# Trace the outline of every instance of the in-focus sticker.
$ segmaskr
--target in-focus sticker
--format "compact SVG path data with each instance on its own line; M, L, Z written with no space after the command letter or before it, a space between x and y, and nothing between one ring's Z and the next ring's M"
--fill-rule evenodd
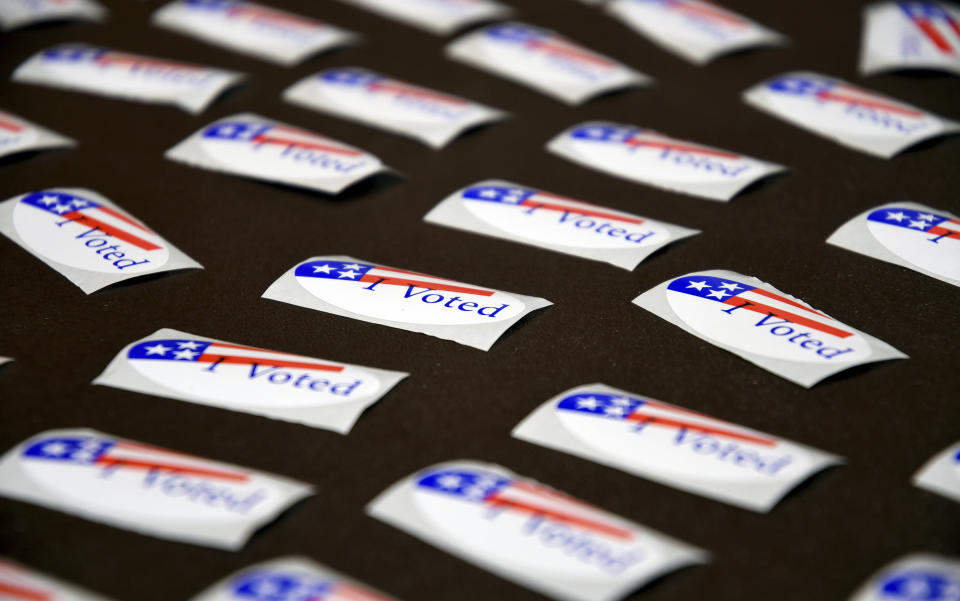
M273 519L292 504L313 492L312 487L297 481L140 443L87 429L77 428L43 432L14 447L0 459L0 495L161 538L233 550L241 548L253 532Z
M408 374L360 366L235 344L169 329L162 329L125 347L93 383L290 421L346 434L366 408L376 402Z
M552 31L516 22L499 24L466 34L449 44L446 49L447 56L522 84L570 104L579 104L599 94L629 87L647 85L652 82L651 78L616 61L587 49Z
M102 20L107 11L99 3L92 0L0 0L0 30L9 30L48 21L90 21L97 22Z
M960 443L956 443L939 453L926 463L913 477L913 483L917 486L942 495L960 503Z
M703 65L722 55L751 48L784 44L788 41L784 36L749 19L710 2L702 0L615 0L607 4L606 10L640 33L666 49L696 64Z
M357 36L353 33L325 23L256 3L239 0L174 0L154 13L150 21L156 25L199 38L209 43L287 66L293 65L312 55L355 42Z
M919 553L906 556L886 566L858 590L848 601L957 601L960 597L960 559L947 557L926 553Z
M707 561L706 552L592 506L495 465L468 461L458 461L432 466L393 485L367 506L367 513L500 576L555 598L573 601L603 601L615 599L656 578L681 567Z
M595 205L501 180L485 180L457 191L433 208L423 219L428 222L531 245L585 258L606 262L631 271L649 255L667 245L698 233L698 231Z
M761 179L786 170L783 166L732 152L669 137L653 130L609 122L586 122L565 130L547 144L547 150L581 165L623 178L664 189L718 201L728 201L747 186Z
M0 557L0 598L4 601L109 601L106 597L78 588L74 585L63 582L2 557Z
M353 67L342 67L328 70L303 79L284 91L283 98L290 102L419 140L434 148L443 147L467 129L506 118L506 113L460 97L421 87L364 69Z
M792 489L818 471L842 462L840 458L818 450L673 405L600 384L591 384L565 391L540 406L513 430L514 437L579 456L681 489L759 512L767 512Z
M502 18L510 14L511 10L508 6L491 0L342 0L342 1L431 32L440 35L447 35L466 26Z
M790 72L761 83L745 91L743 97L748 104L800 127L811 131L847 147L884 158L890 158L909 147L922 141L960 131L960 123L940 117L916 107L853 85L841 80L810 72Z
M322 256L309 259L288 270L264 292L263 297L338 315L426 334L487 351L498 338L525 315L552 304L545 299L500 291L406 270L361 261L345 256Z
M755 278L725 270L709 270L689 274L667 281L641 294L632 302L690 333L797 384L809 387L829 376L858 365L907 356L886 343L836 320L831 317Z
M880 2L864 7L863 12L864 27L860 58L860 72L866 75L892 70L909 69L931 69L960 74L960 10L954 5L946 2L910 0L893 2Z
M359 149L315 133L250 113L243 113L222 118L196 132L166 152L166 158L193 166L271 182L276 182L336 194L365 178L388 170L378 158Z
M51 188L21 195L0 203L0 232L68 279L88 294L112 284L144 275L176 270L203 267L106 198L90 190L75 188Z
M260 563L229 576L194 597L189 601L395 601L391 597L357 582L329 568L304 557L290 556Z
M828 238L828 243L881 260L900 265L954 285L960 287L960 217L952 213L917 203L903 201L873 208L848 221Z
M132 54L83 44L64 44L40 52L32 56L15 70L12 77L14 81L68 89L141 102L172 105L194 114L201 112L222 92L240 82L244 76L238 73L209 67Z
M10 113L0 110L0 157L36 150L66 147L71 147L76 144L73 140L42 127Z

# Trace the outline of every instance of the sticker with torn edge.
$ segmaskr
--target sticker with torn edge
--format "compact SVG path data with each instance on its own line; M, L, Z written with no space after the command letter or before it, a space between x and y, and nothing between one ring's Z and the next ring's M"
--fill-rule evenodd
M14 562L8 558L0 557L0 598L4 601L110 601L105 597L82 589L72 584L67 583L35 570Z
M344 29L303 16L280 10L266 5L238 0L175 0L157 10L151 17L151 23L238 52L290 67L312 55L354 43L358 36Z
M70 147L76 146L75 141L8 112L0 110L0 157L37 150Z
M855 217L836 230L826 241L830 244L880 260L896 264L951 284L960 287L960 217L946 211L911 202L903 201L875 207Z
M343 142L251 113L243 113L222 118L194 133L167 151L164 156L168 159L199 168L335 194L364 179L390 170L375 156Z
M606 11L655 43L695 64L703 65L723 55L738 51L765 46L785 45L788 41L785 36L716 4L700 0L614 0L606 5Z
M356 67L341 67L327 70L302 79L283 92L283 100L312 109L418 140L433 148L441 148L468 129L507 118L507 114L502 111L456 96L393 79L379 73Z
M506 17L513 11L509 7L493 0L340 0L346 3L439 35L447 35L467 26Z
M346 256L319 256L308 259L288 270L263 293L263 297L341 316L425 334L452 341L486 351L510 328L530 312L553 304L545 299L476 286L439 277L357 260Z
M890 158L911 146L928 139L960 132L960 123L940 117L916 107L853 85L842 80L810 72L797 71L783 74L754 86L743 93L744 101L758 109L852 149L884 158Z
M956 443L942 451L928 461L913 477L913 482L915 486L937 493L960 503L960 443Z
M629 270L633 269L648 256L667 245L699 233L698 231L607 208L501 180L485 180L459 190L449 196L431 210L423 219L428 222L547 249L571 255L604 262Z
M784 166L728 151L670 137L654 130L610 122L596 121L582 123L566 130L555 137L546 146L548 150L577 164L632 181L672 191L717 201L728 201L752 183L786 170Z
M92 0L0 0L0 30L6 31L39 23L54 21L85 21L98 22L103 20L106 11L101 4Z
M408 374L235 344L164 328L125 347L92 383L278 419L343 433L348 433L363 411L385 395Z
M556 599L568 601L612 601L669 572L692 564L705 563L710 557L705 551L610 513L495 465L470 461L456 461L435 465L397 482L368 504L367 514L509 580Z
M633 303L684 330L796 384L809 388L823 379L857 365L908 357L889 344L844 324L756 278L725 270L708 270L684 275L657 285L634 299Z
M823 469L844 462L841 458L810 447L779 438L700 413L601 384L591 384L570 389L545 402L516 426L512 433L514 437L600 463L686 491L759 512L768 512L795 487Z
M286 478L132 441L84 428L43 431L11 449L0 460L0 495L160 538L232 550L239 550L257 529L271 521L297 501L314 493L311 486Z
M494 25L466 34L447 45L445 53L449 57L524 85L569 104L579 104L597 95L622 89L652 84L651 78L612 59L589 50L552 31L516 22Z
M848 601L955 601L960 598L960 559L946 557L929 553L916 553L905 556L886 566L882 570L871 577Z
M48 86L147 103L172 105L193 114L200 113L218 96L227 89L240 83L245 76L239 73L204 66L133 54L82 44L71 43L59 45L40 52L29 58L14 71L12 81Z
M878 2L863 8L863 35L861 44L859 69L861 74L868 75L894 70L927 69L938 70L960 75L960 9L946 2L924 1L901 1L897 2Z
M110 285L144 275L184 269L203 269L199 264L105 197L93 191L79 188L50 188L14 197L0 203L0 232L68 279L88 294Z

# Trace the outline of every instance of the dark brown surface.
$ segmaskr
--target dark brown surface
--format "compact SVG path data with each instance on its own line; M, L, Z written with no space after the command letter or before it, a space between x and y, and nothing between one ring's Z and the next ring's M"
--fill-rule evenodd
M0 199L50 186L86 186L111 198L207 267L86 294L5 238L0 239L0 353L17 359L0 370L0 448L4 450L45 428L82 426L304 480L319 489L234 553L155 539L19 502L0 499L0 553L123 601L169 601L189 597L231 571L283 554L304 554L403 599L530 600L542 598L364 515L363 506L393 481L435 462L459 458L489 460L713 552L713 563L673 574L634 595L645 601L709 599L716 601L845 599L872 571L903 554L921 550L960 556L960 505L910 485L910 477L929 457L960 438L960 289L902 268L824 244L829 233L852 216L881 203L905 199L960 212L960 138L940 140L888 161L854 152L758 112L739 100L742 89L782 71L804 68L838 76L955 119L960 118L960 78L940 74L856 76L861 16L856 2L729 0L726 4L791 37L791 47L744 53L698 68L656 47L601 12L570 0L509 0L523 20L556 30L658 78L657 86L603 97L575 108L442 57L445 39L333 1L287 0L276 4L365 34L364 44L282 68L149 26L148 14L162 3L114 0L108 23L38 27L0 35L0 70L4 79L32 53L59 42L80 41L150 55L216 65L250 74L249 82L195 117L178 110L5 81L0 84L0 106L79 140L79 147L0 164ZM540 403L565 388L598 381L678 404L842 455L849 464L823 472L763 516L513 439L509 430ZM348 436L248 415L89 384L120 348L164 326L235 342L412 373L411 377L365 414ZM908 353L912 358L856 370L806 390L701 341L629 303L639 293L679 273L722 267L760 277ZM317 254L343 254L553 300L555 304L512 329L487 353L454 343L261 299L262 290L294 263ZM631 271L428 224L420 219L437 202L461 185L493 176L703 230ZM337 199L187 167L163 159L164 150L215 118L250 110L369 149L407 177L363 183ZM724 204L664 192L583 169L545 152L543 144L563 128L593 118L631 123L788 165L792 170ZM283 88L323 67L358 65L507 109L513 120L465 136L442 150L289 105L279 99Z

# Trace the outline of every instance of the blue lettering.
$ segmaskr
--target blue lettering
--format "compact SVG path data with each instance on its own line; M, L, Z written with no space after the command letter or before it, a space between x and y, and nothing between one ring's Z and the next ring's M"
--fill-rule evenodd
M768 313L753 327L770 327L769 331L773 336L782 337L790 336L787 341L798 345L801 349L813 350L819 356L829 359L854 351L852 347L843 349L824 346L824 341L813 338L813 333L807 332L795 333L798 327L787 319L774 320L774 313ZM731 313L734 309L729 309L722 312ZM746 305L741 305L735 309Z

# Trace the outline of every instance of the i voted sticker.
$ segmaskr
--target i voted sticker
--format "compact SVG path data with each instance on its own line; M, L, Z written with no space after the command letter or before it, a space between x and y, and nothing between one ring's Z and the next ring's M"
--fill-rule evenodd
M93 383L264 416L331 430L344 434L348 433L363 411L381 398L409 374L359 366L225 342L169 329L162 329L125 347Z
M45 431L14 447L0 459L0 495L50 508L157 537L234 550L240 549L254 531L270 521L295 502L312 493L312 487L289 479L148 445L83 428Z
M866 75L892 70L931 69L960 74L960 8L948 2L908 0L880 2L864 7L863 12L864 27L860 55L860 72Z
M855 217L842 226L827 239L828 243L881 260L899 265L960 287L960 217L952 213L917 203L902 201L873 208Z
M357 39L355 34L332 25L256 3L239 0L174 0L154 13L150 21L158 26L196 37L209 43L287 66L295 64L314 54L352 43Z
M271 182L276 182L336 194L363 179L388 170L378 158L357 148L318 134L250 113L243 113L222 118L196 132L166 152L166 158L193 166Z
M36 150L69 147L75 146L75 142L71 139L56 133L10 113L0 110L0 157Z
M345 256L322 256L309 259L288 270L264 292L263 297L335 314L439 337L487 351L498 338L525 315L552 304L545 299L506 292L397 268L361 261Z
M666 49L696 64L703 65L722 55L755 47L781 45L788 41L784 36L753 21L716 4L702 0L614 0L606 5L606 11L620 19L630 27Z
M93 0L0 0L0 29L9 30L49 21L86 21L97 22L102 20L107 11L99 3Z
M419 140L434 148L441 148L468 129L505 118L507 113L460 97L421 87L361 68L353 67L341 67L327 70L303 79L284 91L283 98L289 102L358 122Z
M446 35L470 25L502 18L510 14L511 10L508 6L492 0L340 0L347 3L428 31L440 35Z
M653 130L609 122L586 122L563 131L546 145L549 151L581 165L633 181L672 191L718 201L728 201L747 186L761 179L786 170L783 166L736 153L670 137Z
M913 477L913 483L917 486L942 495L960 503L960 443L956 443L939 453L927 462Z
M106 198L90 190L74 188L51 188L25 194L0 203L0 232L67 278L88 294L112 284L143 275L182 269L203 267Z
M353 580L327 567L304 557L290 556L259 563L229 576L194 597L189 601L394 601L393 598Z
M940 117L916 107L853 85L842 80L810 72L790 72L761 83L744 92L743 98L750 105L850 148L884 158L890 158L909 147L924 140L960 131L960 123Z
M652 82L651 78L612 59L589 50L550 30L515 22L494 25L469 33L450 43L446 49L447 56L522 84L570 104L579 104L599 94L629 87L646 85Z
M458 190L436 206L424 217L425 221L472 232L523 243L572 255L605 262L630 270L651 254L667 245L698 233L698 231L595 205L502 180L486 180Z
M514 437L579 456L681 489L759 512L767 512L792 489L818 471L841 462L840 458L818 450L673 405L600 384L590 384L566 391L545 402L513 429Z
M458 461L432 466L393 485L367 506L367 513L447 551L517 583L557 599L595 601L615 599L664 574L684 566L708 561L706 552L519 476L499 466L471 461Z
M106 597L84 590L72 584L69 584L0 556L0 599L7 601L109 601Z
M64 44L37 53L19 66L11 76L14 81L69 89L142 102L173 105L193 114L201 112L222 92L240 82L244 76L235 72L127 53L81 44Z
M724 270L709 270L685 275L660 284L637 297L634 303L686 331L793 382L808 387L831 375L857 365L908 356L884 342L851 327L755 278Z
M928 553L917 553L908 555L886 566L859 589L848 601L960 601L960 559L947 557Z

